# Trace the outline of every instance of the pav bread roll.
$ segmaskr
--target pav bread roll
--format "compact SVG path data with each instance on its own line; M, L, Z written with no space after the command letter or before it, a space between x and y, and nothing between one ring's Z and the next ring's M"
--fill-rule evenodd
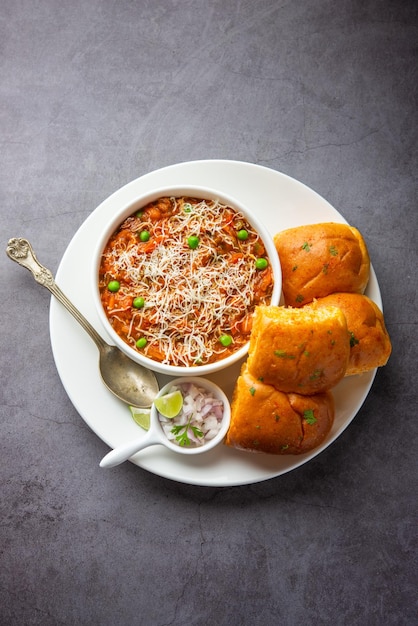
M340 309L334 306L313 308L308 306L299 309L262 305L255 308L247 362L249 372L254 378L263 380L266 384L273 385L277 390L307 395L324 392L336 385L345 375L350 353L349 335L345 316Z
M350 355L346 372L347 376L358 374L386 365L392 350L390 338L386 328L383 313L375 303L366 296L360 294L344 293L337 293L315 300L313 306L319 308L333 306L339 307L345 315L350 338Z
M286 306L300 307L310 302L315 298L323 297L335 292L346 292L363 293L369 280L370 260L365 242L360 232L355 228L345 224L329 222L296 227L279 232L274 237L275 246L279 255L282 269L282 289Z
M334 419L334 401L330 392L309 396L303 396L296 394L286 394L255 378L250 374L245 363L235 387L231 409L231 423L225 442L229 446L244 450L274 454L301 454L318 446L325 438L331 429Z

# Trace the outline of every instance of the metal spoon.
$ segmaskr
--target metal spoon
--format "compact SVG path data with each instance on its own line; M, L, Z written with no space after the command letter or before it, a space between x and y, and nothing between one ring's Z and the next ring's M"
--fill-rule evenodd
M103 381L107 387L114 395L127 404L141 408L150 407L159 390L158 384L155 373L129 359L119 348L106 343L93 327L64 294L55 282L51 272L39 263L31 245L25 238L13 238L9 240L6 252L9 257L20 265L31 271L36 281L50 291L74 317L95 342L99 350L99 368Z

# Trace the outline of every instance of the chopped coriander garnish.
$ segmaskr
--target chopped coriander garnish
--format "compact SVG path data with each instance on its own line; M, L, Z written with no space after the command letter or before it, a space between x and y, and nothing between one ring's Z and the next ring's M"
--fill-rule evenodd
M317 419L315 418L313 409L307 409L309 410L305 410L303 416L306 422L310 425L312 425L316 423L317 421Z
M253 396L255 395L256 389L254 387L250 387L249 390L250 394Z
M332 245L332 246L329 247L329 251L332 257L333 256L338 256L338 251L336 247Z
M301 249L306 250L304 251L309 252L311 247L309 243L308 242L304 242L302 246L301 245Z
M323 371L319 369L316 369L310 377L310 380L317 380L322 374L323 376Z
M350 347L354 347L355 345L359 344L359 340L357 339L352 331L350 331Z
M286 353L286 351L278 349L280 350L274 350L274 355L280 358L293 359L297 358L294 355Z
M203 438L204 434L198 427L190 425L190 420L184 425L175 425L171 430L172 433L177 436L175 438L178 442L180 446L189 446L191 442L188 435L188 430L191 429L194 435L199 438Z

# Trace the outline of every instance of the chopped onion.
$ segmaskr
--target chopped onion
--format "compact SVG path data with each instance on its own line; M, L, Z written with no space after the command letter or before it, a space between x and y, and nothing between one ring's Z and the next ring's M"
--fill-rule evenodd
M182 383L171 386L170 393L179 390L183 397L183 406L180 412L175 418L169 419L158 413L159 421L168 440L177 445L191 447L202 446L217 435L221 427L224 410L223 402L214 396L212 392L194 383Z

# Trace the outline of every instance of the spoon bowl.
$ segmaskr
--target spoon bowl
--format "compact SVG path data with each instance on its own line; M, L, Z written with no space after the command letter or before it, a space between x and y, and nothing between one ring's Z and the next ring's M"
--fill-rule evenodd
M118 347L107 344L88 321L72 303L56 284L51 272L39 263L31 245L28 240L21 238L14 238L9 240L6 252L11 259L30 271L37 282L49 290L73 316L90 336L96 344L99 350L99 367L102 379L107 388L117 397L124 402L135 407L144 408L150 407L159 390L158 382L154 372L133 361L121 351Z
M155 404L151 406L150 421L150 427L146 434L123 444L108 453L100 462L100 467L105 468L115 467L128 459L138 452L148 447L160 444L174 452L185 455L194 455L204 453L212 449L223 441L230 424L230 404L225 394L216 384L209 380L201 377L182 377L169 382L159 392L157 397L165 395L178 385L195 385L223 403L223 414L218 433L212 438L199 445L193 445L189 447L182 446L169 440L162 427Z

